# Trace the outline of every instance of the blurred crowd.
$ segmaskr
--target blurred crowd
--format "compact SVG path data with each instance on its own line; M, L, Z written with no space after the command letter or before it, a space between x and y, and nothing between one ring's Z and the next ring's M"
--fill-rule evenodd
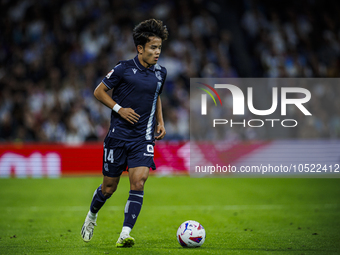
M93 96L94 89L118 61L132 58L137 54L132 37L132 28L141 21L152 17L163 20L168 28L170 36L163 46L159 64L167 67L168 75L162 96L163 112L167 134L165 138L171 140L189 140L189 95L190 77L238 77L238 68L234 61L236 56L233 49L240 46L233 43L233 34L222 25L220 8L222 1L186 0L181 1L103 0L71 0L65 1L1 0L0 15L0 141L32 141L73 143L81 143L85 141L102 141L108 130L111 110L100 104ZM245 76L252 77L340 77L340 55L339 4L335 4L332 13L325 13L312 1L304 1L304 8L267 8L267 2L243 1L238 24L229 24L240 28L245 42L245 50L251 62L252 70ZM333 119L331 115L323 117L329 122Z
M258 76L269 77L340 77L340 71L340 3L336 1L326 1L296 1L295 3L291 1L279 1L266 4L254 5L254 2L249 1L241 21L245 33L249 51L253 57L254 63Z

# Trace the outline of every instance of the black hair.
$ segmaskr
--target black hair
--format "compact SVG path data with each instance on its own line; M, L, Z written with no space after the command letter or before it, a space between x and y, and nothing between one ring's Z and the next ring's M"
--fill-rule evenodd
M167 40L168 36L168 32L167 28L163 23L161 20L151 19L140 22L133 30L133 39L136 47L139 45L143 46L144 49L146 43L150 41L149 37L155 36L161 38L162 42L163 41Z

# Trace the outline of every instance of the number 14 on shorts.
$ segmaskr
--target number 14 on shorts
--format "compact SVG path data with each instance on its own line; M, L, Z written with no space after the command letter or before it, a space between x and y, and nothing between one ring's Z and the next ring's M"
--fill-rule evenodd
M110 149L109 152L109 154L107 148L104 148L104 161L106 162L108 161L112 163L114 162L113 151L113 149Z

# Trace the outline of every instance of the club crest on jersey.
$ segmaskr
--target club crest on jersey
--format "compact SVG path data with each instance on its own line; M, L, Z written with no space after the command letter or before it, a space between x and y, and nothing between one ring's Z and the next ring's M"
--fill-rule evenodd
M132 68L133 73L136 74L137 70L138 69Z
M114 71L114 69L112 69L106 76L107 79L109 79Z
M155 74L156 77L160 80L162 80L161 73L160 71L156 71Z

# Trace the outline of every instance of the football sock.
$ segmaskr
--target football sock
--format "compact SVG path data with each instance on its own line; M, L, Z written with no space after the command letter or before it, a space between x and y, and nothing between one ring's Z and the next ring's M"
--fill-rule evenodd
M123 225L122 232L120 233L125 233L130 234L130 233L132 229L130 227L124 226Z
M96 221L97 217L97 213L93 213L90 211L89 211L87 216L91 219L91 220Z
M144 191L140 191L130 190L129 195L129 197L126 204L124 213L125 217L123 227L129 227L131 230L135 224L135 223L140 212L142 206L143 200Z
M96 190L94 193L90 208L90 210L91 212L96 214L101 208L104 204L109 197L110 199L110 196L104 196L101 189L102 185L100 185Z

